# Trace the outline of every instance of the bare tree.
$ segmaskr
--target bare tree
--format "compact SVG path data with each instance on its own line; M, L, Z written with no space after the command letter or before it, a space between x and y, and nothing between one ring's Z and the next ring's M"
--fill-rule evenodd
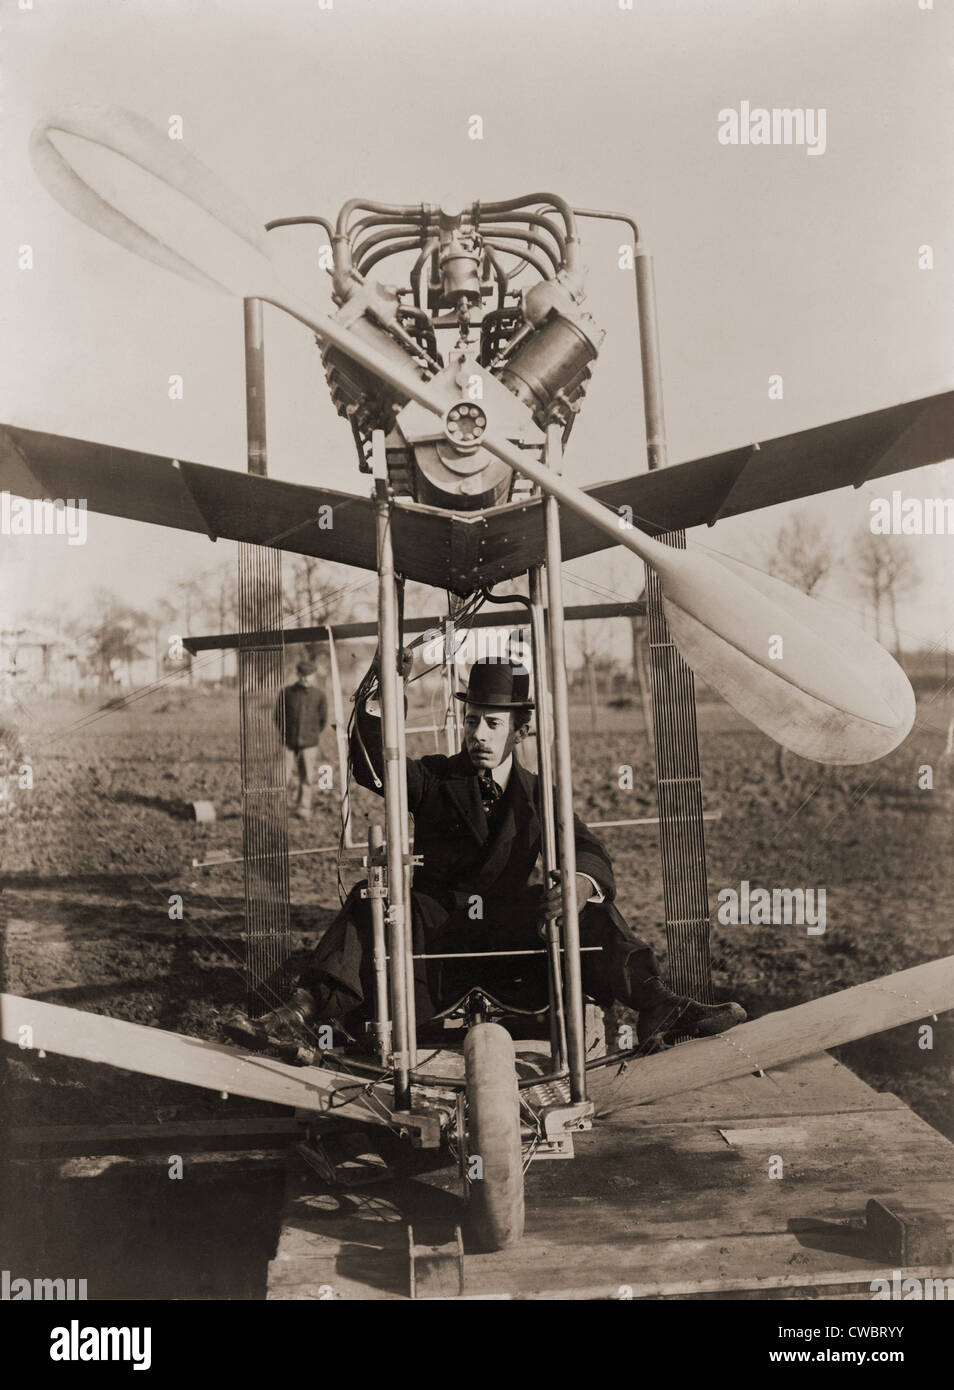
M337 617L341 606L335 594L340 587L331 565L310 555L286 556L284 560L285 572L283 606L286 617L294 618L302 625L319 625Z
M231 567L221 575L218 591L218 631L224 633L234 629L238 621L238 608L236 576ZM219 681L225 680L227 654L224 648L220 653L219 668Z
M901 650L901 639L897 621L897 600L914 587L919 579L918 565L909 549L902 545L899 537L876 535L866 528L858 537L853 550L858 588L870 603L874 616L876 639L881 642L886 614L893 630L895 655L900 658Z
M602 643L599 639L603 635L595 631L596 625L587 621L582 621L578 636L579 648L582 660L584 678L590 710L590 727L592 732L600 732L600 708L596 677L596 665Z
M180 625L180 635L195 635L200 622L206 620L210 614L215 612L216 599L206 576L201 575L177 584L172 603L175 615ZM194 673L194 658L191 652L186 653L189 686L193 685Z
M126 683L130 683L131 663L143 656L142 643L150 622L148 614L125 604L110 591L99 589L94 598L98 618L86 635L88 659L97 674L101 687L108 687L118 680L116 669L119 664L126 664Z
M346 591L362 586L362 578L367 579L361 572L310 556L299 555L283 557L283 611L286 617L303 626L314 626L344 620L353 620L359 611L368 607L369 599ZM372 593L369 611L373 611L374 601Z
M770 574L810 595L822 584L834 567L835 561L830 535L827 528L806 512L800 512L789 518L780 529L766 566Z

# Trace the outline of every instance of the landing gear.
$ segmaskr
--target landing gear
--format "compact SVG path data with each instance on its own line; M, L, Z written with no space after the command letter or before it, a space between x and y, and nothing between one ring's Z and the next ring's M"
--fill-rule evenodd
M483 1250L499 1250L520 1240L524 1227L524 1181L519 1099L513 1042L508 1032L497 1023L479 1023L470 1028L464 1043L466 1082L465 1170L468 1180L470 1224L474 1238Z

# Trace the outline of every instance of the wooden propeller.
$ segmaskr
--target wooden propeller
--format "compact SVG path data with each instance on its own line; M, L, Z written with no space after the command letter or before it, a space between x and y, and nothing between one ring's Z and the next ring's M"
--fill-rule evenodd
M620 517L500 435L491 421L481 442L486 449L657 569L665 612L675 643L697 675L773 739L803 756L827 763L862 763L884 756L902 741L912 726L916 704L908 678L889 654L827 606L742 564L695 549L678 550L622 523ZM245 298L259 298L286 311L405 396L443 417L448 399L423 379L410 362L402 369L332 319L300 287L286 284L272 261L263 226L221 181L181 145L140 117L116 107L74 107L39 121L30 143L36 174L53 197L82 221L141 256L205 286ZM78 174L52 137L58 133L109 150L160 182L160 188L133 171L132 190L135 218L102 195ZM128 167L118 186L128 207L130 194ZM108 181L111 193L122 161Z

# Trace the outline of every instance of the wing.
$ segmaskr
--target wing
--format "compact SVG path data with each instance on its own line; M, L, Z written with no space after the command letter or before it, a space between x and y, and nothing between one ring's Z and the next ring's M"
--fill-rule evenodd
M91 510L296 552L373 570L376 566L373 504L371 499L9 426L0 426L0 488L28 498L85 498ZM633 524L650 533L710 525L721 519L935 463L954 455L954 392L949 392L586 489L610 508L631 507ZM543 513L539 498L475 513L459 514L411 503L395 504L392 520L396 566L406 577L462 593L518 575L544 558ZM608 547L606 536L566 509L561 518L564 558L571 559Z
M255 544L268 546L371 570L377 569L374 508L370 498L333 491L7 425L0 425L0 489L29 499L85 499L89 511ZM448 587L450 575L458 575L460 593L473 591L471 531L449 511L408 503L395 508L392 519L393 541L399 569L405 576L438 587Z
M0 426L0 489L29 498L84 498L91 511L229 539L265 545L372 569L376 568L373 506L369 499L219 468L11 426Z
M632 524L652 534L716 523L720 519L849 486L859 487L866 481L943 461L954 455L954 392L947 392L654 471L584 489L614 510L624 506L632 509ZM472 562L483 583L510 577L543 560L542 510L538 499L486 513L486 526L472 536ZM564 510L560 516L564 559L572 559L608 547L607 537L575 514Z
M778 1012L764 1015L716 1037L688 1042L657 1055L634 1058L633 1065L620 1075L605 1071L599 1079L594 1078L591 1092L600 1117L634 1106L790 1062L954 1007L954 956L949 956L851 987Z

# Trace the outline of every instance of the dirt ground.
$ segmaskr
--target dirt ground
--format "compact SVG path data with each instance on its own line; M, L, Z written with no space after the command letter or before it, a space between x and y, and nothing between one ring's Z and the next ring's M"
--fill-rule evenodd
M240 866L193 868L212 851L242 852L236 693L172 687L96 716L94 705L40 705L5 717L33 762L34 787L16 792L3 817L2 974L4 990L200 1036L217 1038L222 1005L243 998L242 953L243 890ZM892 757L867 768L831 770L790 757L780 777L776 748L721 707L701 705L700 720L706 806L721 817L707 826L709 879L713 902L723 886L826 888L827 931L810 937L805 927L715 926L713 940L717 994L739 999L753 1017L954 951L951 899L954 826L954 758L943 756L950 705L925 695L914 734ZM4 1110L14 1124L103 1123L261 1113L261 1105L67 1059L14 1052L7 1071ZM577 810L589 822L655 814L652 763L637 710L607 711L598 732L580 709L574 748ZM932 1050L922 1048L916 1024L843 1048L842 1059L878 1089L895 1091L939 1130L954 1138L954 1014L935 1025ZM604 832L617 869L620 908L661 951L664 946L658 843L654 826ZM297 949L313 943L331 919L338 900L334 854L291 859L292 925ZM330 845L338 839L335 793L319 794L312 822L290 822L291 849ZM217 819L206 826L189 818L184 806L197 798L214 802ZM381 805L362 791L355 800L357 834ZM632 765L636 791L619 789L619 767ZM184 897L184 920L169 919L171 894ZM933 789L918 789L918 768L933 768ZM335 765L334 738L325 732L321 758ZM434 751L434 737L418 735L411 751ZM361 871L345 865L346 888Z

